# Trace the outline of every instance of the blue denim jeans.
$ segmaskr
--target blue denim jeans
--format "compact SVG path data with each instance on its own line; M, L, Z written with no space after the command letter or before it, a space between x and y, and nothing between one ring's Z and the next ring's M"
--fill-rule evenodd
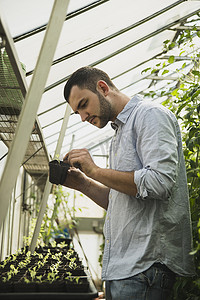
M126 279L120 280L106 281L106 300L167 300L172 290L173 285L175 281L175 274L171 271L165 267L160 264L155 264L147 270L132 277Z

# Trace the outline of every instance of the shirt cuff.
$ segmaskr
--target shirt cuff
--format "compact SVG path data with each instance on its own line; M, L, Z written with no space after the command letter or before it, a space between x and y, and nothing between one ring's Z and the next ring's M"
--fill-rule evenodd
M147 170L148 167L145 168L140 170L135 171L134 174L134 181L137 187L138 194L137 192L136 198L140 198L144 199L148 197L148 192L146 188L145 187L145 177Z

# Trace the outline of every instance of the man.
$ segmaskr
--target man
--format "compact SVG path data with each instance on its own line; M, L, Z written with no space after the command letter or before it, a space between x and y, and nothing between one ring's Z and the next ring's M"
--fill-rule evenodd
M191 249L191 228L186 176L181 140L181 135L176 118L170 111L161 105L156 105L135 96L131 99L117 89L106 73L95 68L83 67L72 74L65 86L64 91L65 98L75 113L79 114L83 122L86 121L100 128L104 127L109 121L113 122L112 126L115 130L115 134L112 140L110 152L110 169L104 169L97 166L86 149L75 149L66 154L65 159L72 165L64 185L82 192L107 211L104 229L105 239L105 244L102 273L102 279L106 281L106 300L121 300L162 300L167 299L174 282L176 274L183 276L193 275L193 265L192 258L189 253ZM78 164L80 169L75 168Z

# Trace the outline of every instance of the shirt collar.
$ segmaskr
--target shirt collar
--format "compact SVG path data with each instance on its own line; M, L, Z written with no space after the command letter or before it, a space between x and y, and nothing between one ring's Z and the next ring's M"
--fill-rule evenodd
M120 125L120 124L124 124L128 121L127 120L132 112L136 107L139 102L143 100L142 99L141 96L137 95L134 96L134 97L130 99L130 100L125 106L121 112L120 112L116 118L116 119L112 124L111 122L111 127L115 130L117 130Z

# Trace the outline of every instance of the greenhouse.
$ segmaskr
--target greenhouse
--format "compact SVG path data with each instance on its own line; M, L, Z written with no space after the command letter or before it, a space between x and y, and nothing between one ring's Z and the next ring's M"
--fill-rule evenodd
M200 300L200 81L200 0L125 1L115 0L17 0L0 0L0 202L0 299L72 299L143 300L122 293L120 297L105 291L117 290L115 284L142 274L154 267L170 277L170 296L162 299L179 300ZM92 76L82 84L81 77ZM95 106L97 110L94 114L90 113Z

